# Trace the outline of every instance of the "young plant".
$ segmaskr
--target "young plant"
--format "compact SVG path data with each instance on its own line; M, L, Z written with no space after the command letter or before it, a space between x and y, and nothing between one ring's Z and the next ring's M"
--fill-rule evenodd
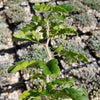
M73 33L77 35L79 34L71 28L64 26L64 23L63 23L66 17L64 14L67 13L72 10L72 7L70 7L64 4L65 5L51 5L50 3L46 4L42 3L43 4L37 3L35 3L34 10L40 11L42 16L33 16L31 22L21 29L20 33L15 33L14 36L15 38L12 40L17 41L29 41L34 42L40 44L40 39L42 38L47 40L45 44L41 44L46 47L47 53L49 57L48 63L47 61L46 63L44 62L39 60L37 61L33 60L27 61L22 61L18 62L14 65L9 68L8 71L9 73L18 71L22 69L31 68L40 68L42 69L42 73L38 73L31 76L30 79L39 79L43 80L43 84L39 85L35 88L34 86L32 90L29 90L25 91L18 97L21 99L28 98L28 100L55 100L59 98L64 98L62 99L71 98L74 100L88 100L88 96L86 92L81 88L76 87L78 86L74 86L72 82L74 81L74 79L58 78L58 77L60 73L60 69L58 65L58 60L53 57L56 56L52 53L49 47L49 44L51 39L55 39L55 36L61 36L63 39L67 37L65 36L70 33ZM65 56L67 60L68 60L71 62L75 62L75 59L77 59L83 62L88 62L87 58L82 54L77 53L73 51L63 50L63 48L61 45L55 48L51 48L55 51L53 52L57 52L59 56ZM40 27L41 25L41 28L40 32L42 32L42 37L39 36L41 35L37 32L36 31L38 27Z

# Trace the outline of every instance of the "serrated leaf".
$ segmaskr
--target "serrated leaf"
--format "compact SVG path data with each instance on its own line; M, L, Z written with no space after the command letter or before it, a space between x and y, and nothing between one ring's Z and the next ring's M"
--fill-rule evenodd
M29 67L33 67L37 68L42 67L43 69L43 74L48 75L52 74L51 73L49 69L46 64L42 61L37 61L31 66Z
M66 85L71 87L73 84L72 82L74 82L69 80L69 79L64 78L62 79L57 79L51 83L53 84L51 85L58 85L56 84L61 85L65 86Z
M54 15L55 18L61 20L63 20L67 17L65 15L61 15L59 12L55 17Z
M42 87L39 87L38 90L38 92L42 92Z
M32 60L30 61L25 61L17 65L16 64L12 70L8 70L11 72L16 72L22 69L24 69L28 67L34 63L36 61ZM8 69L10 69L13 67L11 66L12 67Z
M53 12L59 12L68 13L68 11L62 7L58 6L56 6L53 8Z
M50 71L54 74L58 74L60 72L60 68L59 68L57 59L53 59L49 61L48 60L47 65Z
M83 54L79 54L78 57L79 60L83 62L88 62L88 60Z
M83 88L78 88L77 86L73 86L75 87L72 87L64 89L66 94L71 98L74 100L89 100L88 95Z
M39 4L41 3L36 2L34 8L32 9L39 11L50 11L51 7L52 6L48 3L49 4L43 4L45 3Z
M87 93L85 92L83 88L79 88L74 86L72 87L66 88L61 90L57 90L53 95L53 98L50 100L54 100L60 98L71 98L73 100L89 100Z
M23 27L22 30L24 32L28 32L34 30L38 29L37 28L37 25L33 22L29 23L31 24L25 24L27 25Z
M73 11L73 7L69 6L65 4L61 5L57 5L59 6L65 9L66 9L67 12L72 12Z
M66 35L65 34L61 34L61 38L64 39L66 39Z
M20 96L19 94L19 99L24 99L28 97L32 97L30 96L34 97L32 96L38 96L39 95L38 91L34 89L35 90L30 90L24 91Z
M19 40L17 41L24 40L34 42L33 37L32 39L32 34L27 32L24 33L23 31L20 31L20 33L14 33L14 35L12 36L16 37L14 38Z
M32 31L32 35L33 35L35 39L33 40L39 42L40 38L40 37L39 33L37 33L34 31Z
M43 81L47 81L44 79L46 79L45 75L38 73L36 74L31 76L30 79L35 79L39 78L45 80Z
M46 88L46 92L50 94L52 89L53 89L53 86L51 82L49 83L47 83Z
M40 10L41 11L43 11L45 6L45 5L44 1L41 5Z
M34 10L40 10L41 5L39 4L41 3L37 2L35 4Z
M12 72L13 69L20 64L24 63L21 61L18 62L14 65L9 67L11 68L8 69L8 73Z
M65 34L66 35L70 33L74 33L74 34L78 35L77 31L76 31L73 29L72 28L68 28L64 26L64 27L60 29L58 34Z
M62 44L61 46L60 44L57 48L53 48L55 49L54 52L61 52L61 50L63 50Z
M53 96L51 100L55 100L59 98L65 99L70 98L66 93L64 89L60 90L56 90L54 94L53 95Z
M34 15L34 17L33 15L31 21L37 22L37 16Z
M75 29L69 28L65 26L61 23L60 22L57 26L57 23L53 23L52 21L51 25L51 29L49 35L51 37L53 37L57 35L61 35L63 38L66 38L67 33L68 34L73 33L77 35L78 35L77 31L73 30Z
M30 97L30 92L28 91L24 91L23 94L19 95L19 99L23 99L28 97L29 95Z
M51 6L48 2L48 5L47 3L42 11L50 11L51 7ZM41 9L40 8L40 10L41 10Z
M41 96L38 96L32 99L33 100L40 100L41 98Z
M59 53L63 56L66 57L67 60L71 62L75 62L76 58L77 59L83 62L88 62L88 60L83 54L79 54L73 51L65 50L63 50Z

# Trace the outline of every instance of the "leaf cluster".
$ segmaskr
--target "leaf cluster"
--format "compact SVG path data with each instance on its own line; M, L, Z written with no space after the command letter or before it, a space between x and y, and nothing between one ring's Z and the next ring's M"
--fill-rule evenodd
M23 94L20 95L19 98L22 99L29 97L29 99L27 100L36 100L34 99L39 100L42 98L40 97L44 98L47 97L52 99L49 100L54 100L60 98L64 98L62 99L68 98L72 98L74 100L85 100L83 99L88 100L87 97L89 96L85 93L84 89L76 87L77 86L73 86L72 81L73 83L73 79L69 79L69 80L65 78L63 79L57 79L54 81L50 82L46 84L46 88L45 89L42 87L41 86L38 90L32 89L34 90L24 91ZM62 88L59 86L62 85L66 87ZM57 89L58 88L60 89Z

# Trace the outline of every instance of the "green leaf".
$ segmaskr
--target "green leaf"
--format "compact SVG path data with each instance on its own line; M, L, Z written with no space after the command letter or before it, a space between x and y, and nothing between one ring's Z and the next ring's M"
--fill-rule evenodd
M62 39L66 39L66 35L65 34L61 34Z
M41 10L41 7L40 10L43 11L50 11L51 10L51 6L48 2L48 4L46 4L43 10Z
M19 99L24 99L28 97L29 97L33 96L31 97L38 96L39 95L38 91L34 89L33 90L29 90L25 91L20 95L19 94Z
M53 48L55 49L54 52L61 52L61 50L63 50L62 44L61 46L60 44L57 48Z
M37 22L37 16L33 15L31 21L36 22Z
M41 3L37 2L35 4L34 10L40 10L41 5L39 4Z
M53 8L53 12L59 12L68 13L68 11L62 7L58 6L56 6Z
M75 80L73 79L68 79L65 78L61 79L57 79L51 82L47 83L46 88L46 92L50 94L54 94L52 93L56 91L52 91L55 89L59 86L63 85L65 87L69 87L73 86L73 83L71 83Z
M49 83L47 83L46 88L46 92L50 94L53 88L53 86L51 82Z
M51 10L51 6L48 2L48 4L43 4L45 3L39 4L41 3L36 2L34 7L33 8L34 10L41 11L50 11Z
M25 24L27 25L23 27L22 30L23 32L27 32L31 30L32 28L30 24Z
M74 82L69 80L69 79L64 78L62 79L57 79L51 83L54 85L58 85L56 84L61 85L65 86L66 85L71 87L73 84L72 82Z
M67 17L65 15L61 15L59 12L55 17L54 15L55 18L61 20L63 20Z
M40 11L44 11L45 5L44 1L41 5L40 10Z
M65 99L70 98L66 93L64 89L60 90L55 90L57 91L53 94L53 98L50 100L54 100L60 98Z
M73 51L62 50L60 53L62 56L66 57L67 60L71 62L75 62L76 58L77 59L83 62L88 62L88 60L83 54L79 54Z
M35 61L33 60L29 61L25 61L21 63L14 65L13 67L11 66L12 67L8 69L10 73L11 72L16 72L22 69L24 69L32 65Z
M34 31L32 31L32 35L33 35L35 39L33 40L39 42L40 38L40 37L39 33L37 33Z
M41 96L38 96L32 99L33 100L40 100L41 98Z
M74 34L78 35L77 31L76 31L73 29L72 28L68 28L64 26L64 27L60 29L58 34L65 34L66 35L70 33L74 33Z
M71 98L73 100L89 100L88 95L84 90L83 88L79 88L76 86L72 86L74 87L70 87L60 90L55 90L57 91L53 94L53 98L50 100L54 100L60 98L66 98L64 99L68 98Z
M88 59L82 54L80 54L77 56L80 61L84 62L88 62Z
M51 74L50 77L55 80L59 75L60 74Z
M23 40L26 41L24 40L34 42L33 37L32 39L32 34L27 32L24 33L23 31L20 31L20 33L14 33L14 35L13 35L15 38L15 40L18 39L17 41ZM13 40L14 40L14 39L13 38Z
M78 35L77 31L73 30L75 29L69 28L65 26L61 23L57 24L59 23L53 22L51 24L49 36L52 37L57 36L55 35L60 35L64 38L66 38L66 35L72 33L76 34L77 35Z
M40 37L39 33L37 33L34 31L32 31L32 33L20 31L20 33L14 33L14 35L12 36L16 37L12 40L15 41L28 41L35 42L39 42ZM34 39L33 37L34 35Z
M30 97L30 92L28 91L24 91L23 94L19 95L19 99L23 99L28 97L29 95Z
M30 79L35 79L39 78L45 80L43 81L47 81L44 79L46 79L45 75L38 73L36 74L31 76Z
M66 94L67 95L74 100L89 100L88 95L83 88L78 88L77 86L73 86L75 87L72 87L64 89Z
M9 67L11 68L8 69L8 73L12 72L13 69L20 64L24 63L21 61L18 62L14 65Z
M60 68L59 68L57 59L53 59L49 61L48 60L47 65L50 71L54 74L58 74L60 72Z
M44 62L39 60L40 61L37 61L31 66L30 67L40 68L41 66L43 69L43 74L48 75L52 74L51 73L48 67Z
M65 4L61 5L58 5L58 6L63 8L66 9L67 12L72 12L73 11L73 7L69 6Z

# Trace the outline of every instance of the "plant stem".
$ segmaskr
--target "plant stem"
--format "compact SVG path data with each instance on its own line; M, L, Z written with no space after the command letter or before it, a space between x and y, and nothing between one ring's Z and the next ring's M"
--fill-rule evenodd
M47 21L47 40L46 47L49 58L50 61L52 58L51 52L48 46L50 40L49 35L49 18ZM46 80L48 84L49 81L49 76L48 74Z
M49 18L47 21L47 41L46 46L47 52L49 56L49 60L50 60L52 59L52 55L50 50L48 46L49 44L50 39L49 36L49 29L50 31L49 26Z

